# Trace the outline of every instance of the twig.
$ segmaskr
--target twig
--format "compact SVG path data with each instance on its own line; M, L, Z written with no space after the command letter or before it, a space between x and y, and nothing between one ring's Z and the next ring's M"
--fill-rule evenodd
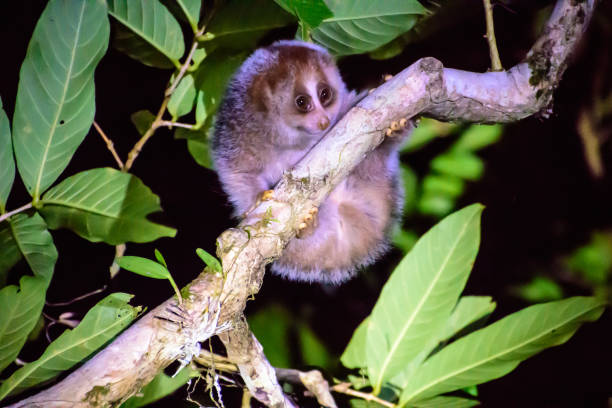
M138 156L144 145L155 132L164 113L165 113L167 105L171 97L165 97L159 109L155 119L151 126L138 141L131 150L128 154L128 158L122 170L128 172L131 168L134 162Z
M350 388L351 383L340 383L331 387L331 391L348 395L352 396L371 402L375 402L386 407L395 408L396 404L390 402L382 399L372 394L358 391Z
M184 128L191 129L195 128L193 124L189 124L177 122L167 121L163 121L159 122L158 127L164 126L170 128L175 127L179 127Z
M15 214L22 212L28 209L32 208L32 203L28 203L14 210L5 213L1 215L0 216L0 222L1 222Z
M604 167L602 161L600 149L600 141L597 133L596 126L589 110L583 109L579 115L577 123L577 131L581 139L583 146L585 159L591 174L595 178L600 179L604 174Z
M486 36L489 46L490 55L492 67L491 68L492 71L503 71L503 69L498 52L494 30L493 14L491 5L490 0L483 0L485 11L487 33Z
M106 290L107 286L108 285L103 285L102 287L93 291L84 294L68 301L62 302L45 302L46 307L47 306L54 307L65 306L69 305L73 303L94 295L102 292Z
M114 148L114 145L112 141L103 131L94 119L93 124L96 130L106 143L108 150L110 151L118 165L118 166L121 170L123 167L123 163L119 156Z

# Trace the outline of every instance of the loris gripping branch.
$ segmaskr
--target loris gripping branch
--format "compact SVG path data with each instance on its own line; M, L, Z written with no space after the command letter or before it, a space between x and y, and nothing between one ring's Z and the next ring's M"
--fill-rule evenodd
M239 216L246 212L260 199L263 192L275 186L285 171L294 166L327 132L356 101L355 92L348 92L332 56L323 48L313 44L296 41L279 41L267 47L256 50L241 66L230 82L218 113L213 141L213 155L220 180L234 207L234 214ZM273 272L294 280L339 283L352 277L357 269L371 264L387 250L390 230L401 212L402 194L398 177L398 148L400 137L388 138L365 158L328 196L308 225L288 244L280 258L271 265Z

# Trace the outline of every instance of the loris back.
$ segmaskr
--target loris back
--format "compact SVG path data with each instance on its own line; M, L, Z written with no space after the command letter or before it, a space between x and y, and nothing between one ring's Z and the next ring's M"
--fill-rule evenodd
M218 113L213 141L213 155L221 183L234 207L236 216L244 214L258 200L258 195L274 186L286 171L295 165L327 132L354 103L355 94L347 91L333 59L326 50L313 44L296 41L279 41L265 48L258 49L244 62L230 82ZM357 269L373 262L387 249L387 238L393 222L401 210L401 194L398 181L397 141L389 139L368 155L346 179L333 190L319 208L317 220L297 238L292 240L285 249L281 258L272 264L272 271L295 280L339 283L351 277Z

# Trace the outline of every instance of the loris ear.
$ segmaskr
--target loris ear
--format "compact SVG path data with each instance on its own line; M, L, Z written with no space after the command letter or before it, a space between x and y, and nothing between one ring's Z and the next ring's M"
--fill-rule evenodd
M264 75L257 75L253 80L252 85L248 91L253 110L259 112L265 113L268 112L271 105L272 99L271 101L272 96L271 85L265 77Z

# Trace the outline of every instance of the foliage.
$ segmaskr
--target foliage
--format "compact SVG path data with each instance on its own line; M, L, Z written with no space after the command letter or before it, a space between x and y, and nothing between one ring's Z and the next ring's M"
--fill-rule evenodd
M381 394L383 390L393 390L392 401L401 406L409 405L414 406L444 406L445 402L439 395L492 380L511 372L520 362L546 348L566 342L582 323L597 320L603 311L605 302L593 297L576 297L529 307L506 317L490 325L462 336L464 330L493 311L494 305L488 297L459 297L474 262L480 239L479 230L481 206L472 205L448 216L423 236L395 269L385 286L372 312L357 329L341 359L344 365L367 373L368 383L374 394ZM460 337L448 344L450 338Z
M133 161L156 128L174 126L176 139L186 139L189 152L197 163L212 169L209 142L217 108L229 78L260 40L278 29L297 27L296 37L321 43L337 56L369 52L377 58L388 58L402 51L407 36L427 11L417 0L353 1L327 0L228 0L208 9L198 0L50 0L36 25L22 65L12 123L0 104L0 308L0 370L10 368L39 320L58 256L50 229L66 228L89 241L115 245L149 242L176 234L176 230L147 219L153 213L161 211L160 200L143 181L129 172L130 166L119 164L120 169L96 168L61 177L91 127L96 109L94 73L108 46L112 23L113 47L150 68L170 69L167 89L158 115L144 109L130 115L141 140L127 158ZM522 360L544 348L565 342L582 322L595 320L602 311L602 301L589 298L574 298L525 309L473 333L496 306L489 297L460 296L471 269L479 244L481 206L473 205L451 215L417 241L417 231L399 229L393 242L405 251L415 245L391 276L370 316L358 328L341 359L345 366L360 370L361 377L352 376L356 389L368 386L381 397L418 407L473 406L474 399L438 395L499 377L512 369ZM454 142L430 163L429 172L421 178L408 165L402 168L408 218L417 214L439 218L452 212L467 183L480 179L485 166L475 152L499 140L500 126L458 126L423 120L402 153L408 156L445 135ZM127 305L131 295L114 292L90 309L76 329L64 331L36 360L10 373L0 387L0 400L52 380L90 356L125 328L142 309ZM332 370L336 363L312 328L275 306L251 316L250 323L272 362L279 365L306 364ZM609 286L610 264L600 240L569 259L567 266L585 279ZM174 391L196 374L186 369L172 379L162 373L124 406L143 406ZM126 255L116 261L121 267L149 277L169 280L180 300L180 293L160 252L155 250L156 261ZM32 201L8 215L7 203L15 188L15 168ZM17 277L10 286L9 271L23 258L33 274ZM217 258L198 248L197 253L211 271L223 272ZM288 338L296 339L300 358L290 355ZM511 331L504 342L491 342L492 338ZM171 120L161 123L167 109Z

